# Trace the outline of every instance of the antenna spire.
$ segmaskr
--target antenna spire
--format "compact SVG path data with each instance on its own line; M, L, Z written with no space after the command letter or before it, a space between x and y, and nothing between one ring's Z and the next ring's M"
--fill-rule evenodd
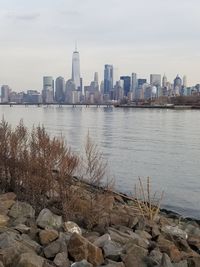
M75 52L77 52L77 41L75 41Z

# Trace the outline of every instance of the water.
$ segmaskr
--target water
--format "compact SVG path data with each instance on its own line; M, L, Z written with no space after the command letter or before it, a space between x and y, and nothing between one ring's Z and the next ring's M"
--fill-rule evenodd
M135 183L137 183L138 177L152 177L152 188L159 191L164 190L165 194L163 201L164 207L180 213L185 216L200 218L200 143L199 139L200 127L200 111L190 110L175 110L131 109L102 108L90 107L91 108L79 107L75 108L71 107L28 107L18 106L14 107L4 106L0 106L0 116L3 117L14 126L22 119L30 129L33 125L44 124L48 132L57 136L61 135L65 136L68 143L75 151L81 151L83 147L86 136L89 130L90 135L99 146L109 164L110 171L116 180L116 186L120 191L127 192L133 191Z

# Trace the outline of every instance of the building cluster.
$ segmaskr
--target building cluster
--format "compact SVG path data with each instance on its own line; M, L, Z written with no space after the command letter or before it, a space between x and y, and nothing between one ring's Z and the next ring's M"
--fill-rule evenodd
M116 81L114 81L114 70L113 65L106 64L104 68L104 80L99 83L99 79L97 71L94 74L94 78L89 85L83 86L83 80L80 73L80 60L79 53L76 48L72 57L72 72L71 79L67 80L67 81L61 76L55 79L51 76L43 76L43 87L41 92L34 90L27 90L27 92L19 92L19 93L12 91L8 85L1 85L1 103L34 103L38 104L42 103L47 104L54 103L63 104L61 103L76 104L80 103L87 104L100 104L112 102L133 101L155 99L161 97L170 97L183 96L200 95L200 84L190 87L187 86L187 79L185 75L182 79L177 75L173 83L169 82L165 74L163 77L159 74L150 74L150 80L138 77L136 73L122 76Z

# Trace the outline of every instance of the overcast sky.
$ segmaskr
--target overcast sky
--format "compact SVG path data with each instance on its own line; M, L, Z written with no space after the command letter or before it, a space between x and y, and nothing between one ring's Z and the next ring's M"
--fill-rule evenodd
M116 79L121 75L130 75L132 71L138 73L139 77L149 78L149 73L156 73L165 74L170 81L178 74L187 76L189 85L200 83L200 0L194 0L86 0L0 0L0 85L9 84L13 90L42 89L42 76L51 75L55 78L61 75L67 79L71 78L71 58L75 43L77 39L81 62L81 73L85 85L92 80L95 71L99 72L100 79L102 79L104 64L114 64Z

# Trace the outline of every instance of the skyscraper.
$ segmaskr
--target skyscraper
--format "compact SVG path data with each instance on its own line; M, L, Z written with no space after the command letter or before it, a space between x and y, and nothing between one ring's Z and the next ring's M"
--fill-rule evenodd
M160 86L161 86L161 75L159 74L151 74L150 77L150 84L157 87Z
M73 51L72 62L72 80L73 80L75 84L75 88L76 90L80 90L80 84L81 86L80 77L81 79L80 74L80 64L79 51L78 53L77 48L76 46L74 53Z
M110 95L111 92L113 88L113 66L111 65L106 64L105 66L104 73L104 95Z
M122 76L121 75L120 80L123 80L124 84L123 82L124 86L124 95L127 96L128 96L129 91L130 93L131 85L131 77L129 76Z
M55 85L56 89L55 87L55 98L56 102L61 103L59 102L64 102L64 98L65 86L65 81L63 77L58 77L56 80Z
M1 90L1 101L2 103L6 103L9 102L9 97L10 91L11 91L9 86L7 85L2 85Z
M43 79L43 88L42 92L43 100L44 103L52 103L54 99L54 81L52 76L44 76Z
M162 86L164 89L167 85L167 78L165 74L164 75L162 79Z

